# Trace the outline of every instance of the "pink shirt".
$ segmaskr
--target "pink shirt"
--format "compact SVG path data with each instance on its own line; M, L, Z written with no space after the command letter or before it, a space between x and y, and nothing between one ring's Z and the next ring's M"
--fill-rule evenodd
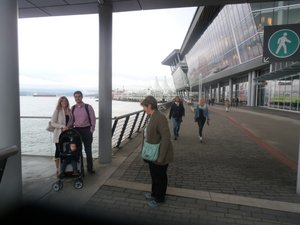
M84 105L84 103L83 103L79 105L77 104L76 103L75 108L73 112L73 119L74 121L73 126L76 127L86 127L91 126L91 132L94 132L96 123L96 119L94 110L89 104L89 107L88 108L91 121L91 124L90 124L88 115Z

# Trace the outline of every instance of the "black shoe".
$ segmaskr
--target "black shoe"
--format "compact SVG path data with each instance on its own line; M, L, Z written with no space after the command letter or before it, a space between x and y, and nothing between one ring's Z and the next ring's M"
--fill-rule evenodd
M91 174L95 174L95 170L88 170L88 173Z

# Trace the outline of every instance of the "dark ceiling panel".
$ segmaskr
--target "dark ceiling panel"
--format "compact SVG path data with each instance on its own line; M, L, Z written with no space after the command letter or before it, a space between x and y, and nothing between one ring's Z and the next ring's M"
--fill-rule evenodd
M137 0L130 0L128 1L119 1L114 2L113 7L113 12L118 12L131 11L140 10L142 9L141 6Z
M42 8L46 11L53 16L75 15L86 14L94 14L98 13L98 4L96 3L92 3L88 4L76 5L66 6L62 6L48 7Z
M22 10L28 8L41 8L41 10L45 11L45 15L41 16L54 15L67 15L86 14L90 14L95 13L94 5L98 4L98 0L18 0L20 9L19 14L20 18L29 17L36 17L41 15L35 13L35 10L32 10L33 14L30 14L30 10ZM229 4L257 2L261 2L261 0L99 0L99 2L104 2L107 4L112 4L113 12L117 12L137 10L160 9L169 8L190 7L220 5ZM271 0L262 0L265 1L273 1ZM63 7L56 7L58 6L65 6Z
M95 0L66 0L64 1L70 4L81 4L92 3L96 3L99 1Z
M19 0L18 2L18 6L20 9L24 8L28 8L33 7L35 6L33 5L27 1L23 0Z
M172 8L189 7L196 6L200 5L202 1L196 0L157 0L139 0L140 4L141 4L143 9L149 9L168 8Z
M37 8L23 8L25 9L20 9L19 12L19 18L25 18L40 17L51 16L47 14L43 11Z
M61 0L30 0L31 3L38 7L47 7L52 6L63 5L67 5L67 3L65 1Z

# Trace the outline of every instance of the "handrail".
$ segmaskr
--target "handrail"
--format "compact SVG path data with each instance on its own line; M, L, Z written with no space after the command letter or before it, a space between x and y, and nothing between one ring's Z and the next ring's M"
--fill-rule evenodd
M131 139L134 133L139 133L141 130L145 125L147 120L147 116L145 112L142 110L138 111L119 116L113 117L112 120L112 148L119 148L123 141L127 139ZM167 103L162 103L158 105L158 109L163 112L169 108L172 102L165 102ZM49 119L52 117L46 116L22 116L19 118L26 119ZM99 120L99 117L95 119Z
M9 157L18 153L18 149L16 145L14 145L12 146L0 149L0 160L3 160L9 158Z

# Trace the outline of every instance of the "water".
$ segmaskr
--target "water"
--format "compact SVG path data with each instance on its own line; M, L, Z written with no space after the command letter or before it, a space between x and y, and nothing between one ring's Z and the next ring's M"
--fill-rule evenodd
M57 104L59 97L42 97L24 96L20 96L20 111L21 116L46 116L51 117L54 110ZM113 99L112 104L112 117L119 116L132 112L138 111L142 109L139 102L114 101ZM95 112L97 118L98 116L98 103L94 97L84 97L83 100L84 102L89 104L94 107ZM69 96L68 99L71 106L75 104L73 96Z
M52 141L52 133L45 130L46 127L50 119L22 118L21 121L21 144L22 154L40 155L54 156L55 147ZM20 96L20 112L21 116L28 116L51 117L54 110L56 106L59 97L42 97L24 96ZM129 113L142 110L142 108L138 102L132 102L112 101L112 117L119 116ZM96 157L98 156L98 119L96 129L93 136L94 139L93 144L93 156ZM96 117L98 117L98 103L95 98L91 97L84 97L83 100L86 103L92 105L95 111ZM73 96L68 97L71 107L75 102Z

